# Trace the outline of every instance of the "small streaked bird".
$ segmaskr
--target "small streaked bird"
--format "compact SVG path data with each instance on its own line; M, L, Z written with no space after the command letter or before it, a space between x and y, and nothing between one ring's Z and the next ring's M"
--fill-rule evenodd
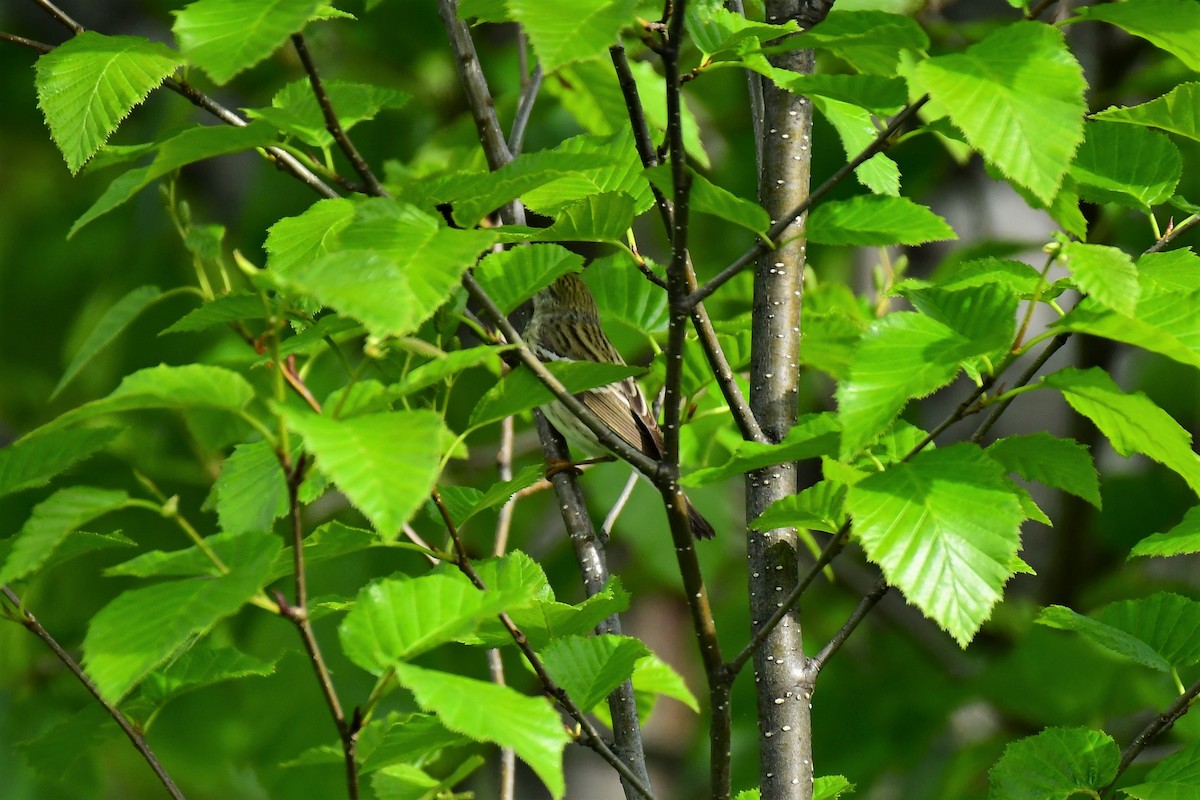
M576 274L567 274L535 296L533 313L523 336L537 357L544 361L571 360L621 364L625 363L602 329L596 304L589 289ZM661 460L663 453L663 436L644 394L635 380L627 379L576 394L579 400L626 442L652 459ZM569 443L588 456L611 455L591 431L560 403L556 401L540 408L545 416ZM692 530L698 539L711 539L716 531L685 496L685 502Z

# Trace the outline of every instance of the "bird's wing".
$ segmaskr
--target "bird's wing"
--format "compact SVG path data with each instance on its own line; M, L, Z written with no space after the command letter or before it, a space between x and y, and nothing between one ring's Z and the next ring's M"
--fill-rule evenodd
M593 390L583 392L576 395L582 403L613 429L616 434L650 458L661 459L663 451L662 435L644 395L637 383L630 378Z

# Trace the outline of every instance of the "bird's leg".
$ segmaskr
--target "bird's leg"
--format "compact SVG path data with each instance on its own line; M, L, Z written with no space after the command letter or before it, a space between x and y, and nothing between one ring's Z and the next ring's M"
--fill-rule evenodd
M577 475L581 473L580 467L587 466L599 463L611 462L617 460L615 456L611 455L606 455L586 459L579 461L552 459L547 459L547 469L544 478L549 479L561 472L571 470L575 471Z

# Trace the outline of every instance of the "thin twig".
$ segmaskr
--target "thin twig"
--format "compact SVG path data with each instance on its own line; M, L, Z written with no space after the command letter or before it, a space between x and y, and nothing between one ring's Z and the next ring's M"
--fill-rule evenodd
M352 722L347 720L328 669L325 663L308 615L306 577L303 552L303 528L298 491L304 472L304 458L297 462L288 479L288 494L292 536L295 600L294 604L288 602L281 592L275 592L281 615L296 625L341 740L349 800L356 800L359 796L359 780L355 753L361 720L357 712Z
M523 75L523 84L517 107L507 143L508 149L514 157L520 153L523 147L525 132L535 104L543 80L543 71L540 63L537 63L531 75L527 77Z
M494 103L487 85L468 26L458 18L458 0L438 0L438 9L449 38L460 80L466 91L468 101L489 167L493 171L510 162L512 156L495 114Z
M376 178L367 163L352 142L340 122L314 62L307 48L303 34L298 32L290 36L293 46L308 76L315 97L322 111L327 129L364 182L370 194L381 198L389 195Z
M1018 378L1012 388L1016 388L1027 385L1055 352L1065 345L1070 337L1070 332L1065 332L1054 336L1042 352ZM1004 400L993 409L970 438L970 442L979 443L986 435L1015 398L1014 396Z
M37 5L41 7L57 21L76 34L84 33L85 29L83 26L61 10L53 3L48 0L33 0Z
M687 302L693 305L704 300L722 285L779 244L784 236L788 233L794 220L806 212L859 166L877 153L887 149L892 138L902 125L930 100L927 93L900 111L870 145L837 171L788 214L777 221L768 232L767 238L761 240L688 297Z
M36 50L42 54L48 53L55 49L55 46L46 44L41 42L6 32L0 31L0 40L8 41L17 44Z
M512 480L513 474L512 465L514 434L514 421L511 415L500 421L500 441L496 457L498 480L504 482ZM515 493L500 508L495 530L493 554L500 557L506 552L513 514L518 497Z
M502 747L500 751L500 764L499 791L498 800L514 800L516 763L514 749L510 747ZM503 662L500 650L496 648L492 648L487 651L487 655L490 677L496 685L505 686L506 682Z
M1142 254L1145 255L1162 251L1165 247L1175 239L1195 226L1200 223L1200 212L1190 216L1178 225L1171 228L1150 247L1146 249Z
M32 613L25 608L19 596L7 585L2 585L0 590L19 616L17 620L20 624L43 641L66 667L97 701L117 724L150 767L171 797L177 800L186 799L155 755L143 736L116 706L104 700L96 686L79 665L41 624Z
M715 331L702 303L696 303L690 309L691 319L699 341L740 433L744 439L761 443L768 443L735 379L733 371L717 339ZM637 86L623 46L619 44L610 47L610 54L622 93L634 138L635 146L644 167L648 169L657 166L658 160L651 138ZM673 228L673 214L671 202L656 186L650 186L665 229L669 234ZM689 253L687 267L689 292L695 289L695 279ZM642 265L643 273L660 288L667 288L665 283Z
M1112 782L1099 792L1102 798L1110 795L1121 775L1126 771L1136 758L1154 739L1167 730L1190 709L1197 696L1200 696L1200 679L1177 698L1160 714L1146 726L1122 752L1118 768Z
M589 719L562 688L553 680L542 661L529 643L524 633L506 613L500 613L498 618L520 650L537 676L546 694L554 698L579 726L586 743L593 749L648 800L654 800L653 794L623 761L612 752ZM457 567L480 591L487 591L487 587L472 565L456 525L435 488L431 495L454 545Z
M630 475L620 493L607 514L601 526L601 535L606 538L610 536L617 520L628 502L639 479L638 473L634 472Z
M833 654L837 652L867 615L886 594L890 588L885 579L881 578L871 592L864 596L850 616L833 637L817 654L807 661L804 669L815 678Z
M736 675L764 642L771 632L791 610L814 579L844 548L850 531L850 525L847 521L827 543L804 577L800 579L790 592L779 604L775 611L754 634L750 641L724 668L730 676Z

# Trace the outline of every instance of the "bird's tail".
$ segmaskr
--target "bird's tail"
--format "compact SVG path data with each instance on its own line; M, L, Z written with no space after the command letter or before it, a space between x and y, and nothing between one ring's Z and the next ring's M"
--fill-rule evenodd
M701 515L689 499L686 502L686 508L692 532L697 539L706 540L715 537L715 530L705 517Z

